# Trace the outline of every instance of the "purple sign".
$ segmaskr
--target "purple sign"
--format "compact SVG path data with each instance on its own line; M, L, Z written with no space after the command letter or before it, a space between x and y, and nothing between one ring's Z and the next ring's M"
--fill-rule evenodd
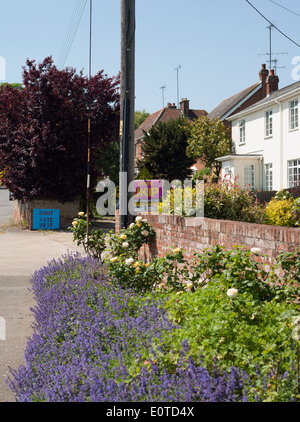
M159 202L159 201L162 197L162 191L163 187L162 184L162 180L136 180L134 181L135 185L135 200L138 200L142 202Z

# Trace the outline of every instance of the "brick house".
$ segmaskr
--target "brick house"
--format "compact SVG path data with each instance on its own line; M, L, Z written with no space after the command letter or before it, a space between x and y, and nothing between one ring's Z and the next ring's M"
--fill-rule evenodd
M177 108L175 104L170 103L162 109L150 115L140 126L135 132L135 162L142 157L142 147L144 132L148 132L151 128L156 126L160 122L164 123L172 120L176 120L180 117L185 116L191 121L195 120L202 116L206 116L207 112L204 110L200 110L190 109L189 104L189 100L185 97L180 103L180 108ZM204 166L198 162L193 166L197 172L199 170ZM135 173L137 173L137 169L135 169Z

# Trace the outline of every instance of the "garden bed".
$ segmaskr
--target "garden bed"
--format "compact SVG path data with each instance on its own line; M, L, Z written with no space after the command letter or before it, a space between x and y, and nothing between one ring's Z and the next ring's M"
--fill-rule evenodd
M15 394L16 401L109 402L227 402L300 401L299 356L299 253L283 253L268 272L254 259L261 254L257 249L251 251L240 248L226 250L218 246L194 255L193 264L186 261L180 247L171 250L162 257L155 256L150 263L138 258L139 249L156 235L146 220L139 216L126 230L105 237L106 247L103 260L72 254L49 264L35 273L32 279L32 290L36 299L34 332L26 347L25 356L26 364L12 370L8 382ZM82 214L73 224L74 238L79 239L84 230L84 218ZM101 233L92 232L91 237L102 238ZM280 279L275 275L278 268L283 272ZM99 256L99 248L94 255Z

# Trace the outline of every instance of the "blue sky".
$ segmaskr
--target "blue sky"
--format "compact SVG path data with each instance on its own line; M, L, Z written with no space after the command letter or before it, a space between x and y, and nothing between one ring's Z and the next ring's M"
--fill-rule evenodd
M136 110L144 109L151 113L163 107L161 86L166 86L164 93L165 102L177 103L177 73L174 69L180 65L179 76L179 98L187 97L190 101L190 107L210 111L222 101L258 81L258 73L262 64L267 62L268 56L259 55L269 52L269 36L268 23L244 0L136 0ZM60 54L75 6L78 5L78 0L0 0L1 19L0 32L0 57L4 57L6 65L5 80L10 83L22 81L22 68L27 58L39 61L52 54L55 64L59 65ZM92 74L102 69L110 76L116 75L120 68L120 0L93 0ZM251 0L252 4L283 32L300 45L300 4L298 0L276 0L276 2L298 14L291 13L269 0ZM292 63L293 58L299 56L300 64L300 48L287 39L274 29L272 33L273 52L286 54L274 55L278 60L278 72L281 88L296 81L291 75L295 67ZM65 64L88 73L89 21L88 1Z

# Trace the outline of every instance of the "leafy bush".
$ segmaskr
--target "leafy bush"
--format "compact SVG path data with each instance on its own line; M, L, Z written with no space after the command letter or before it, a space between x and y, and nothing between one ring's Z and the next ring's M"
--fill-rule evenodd
M168 401L182 402L197 401L247 401L243 386L244 374L233 367L229 371L219 370L215 367L213 373L200 365L196 365L188 355L189 351L186 341L182 346L179 358L173 372L163 365L152 352L152 343L161 337L163 332L170 332L176 329L169 319L161 301L150 297L143 301L131 291L114 287L104 274L98 262L90 258L68 256L59 261L52 261L48 266L36 272L32 280L32 286L38 305L34 310L36 323L33 335L27 344L25 354L26 364L11 372L8 382L18 402L71 402Z
M257 201L250 190L245 188L244 189L237 183L236 179L227 179L218 184L213 183L211 179L205 183L204 200L204 216L208 218L220 219L256 223L260 223L263 221L264 215L262 208Z
M87 225L86 216L83 212L79 212L78 217L73 220L72 225L73 226L68 228L73 232L73 241L77 243L77 247L78 246L82 245L86 253L92 256L97 259L101 260L102 253L105 249L105 242L104 238L105 238L104 232L100 229L92 229L87 240ZM88 224L91 226L91 223Z
M196 205L196 188L189 186L183 187L177 187L169 191L163 201L159 205L159 213L168 213L176 215L189 216L195 214L197 210Z
M208 218L219 219L257 223L262 223L264 220L264 213L263 209L257 201L250 190L242 189L235 179L222 181L222 183L215 183L212 177L205 179L204 190L204 216ZM187 216L192 215L196 207L196 188L186 187L185 189L178 187L169 192L160 205L159 210L161 212ZM190 206L186 207L184 201Z
M170 334L164 333L162 341L170 346L163 348L160 358L168 366L172 367L174 359L178 359L181 341L187 340L191 348L191 355L195 362L202 362L211 369L216 358L220 368L227 369L234 365L246 370L252 385L251 397L259 396L261 400L282 401L293 399L298 400L299 381L294 372L299 360L297 337L293 336L293 330L297 329L293 324L293 319L298 317L299 313L298 303L295 299L298 291L294 284L299 280L299 254L282 255L270 272L266 272L254 258L257 253L237 248L229 252L217 246L198 255L194 264L189 268L193 284L191 289L174 292L170 291L166 294L167 305L173 324L179 324L180 328ZM274 268L285 269L284 280L290 284L278 283L278 278L274 277Z
M289 198L290 199L279 199L275 198L271 200L268 204L265 209L265 219L266 223L272 225L287 226L291 227L295 226L296 222L295 216L294 216L292 211L293 209L293 200Z

